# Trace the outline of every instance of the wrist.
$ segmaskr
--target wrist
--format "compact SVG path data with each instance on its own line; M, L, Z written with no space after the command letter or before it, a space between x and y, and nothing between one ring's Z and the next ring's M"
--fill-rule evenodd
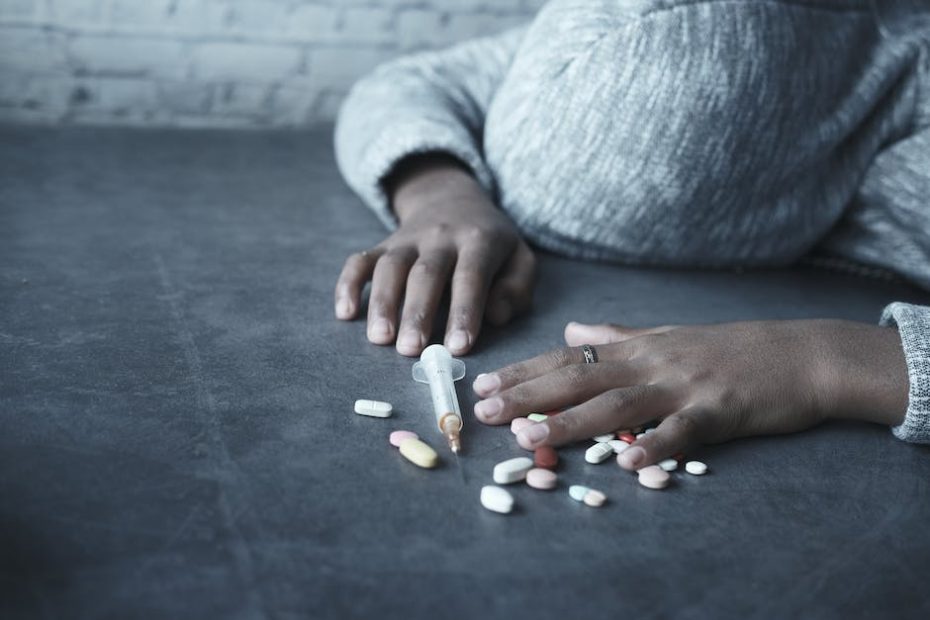
M385 179L383 184L390 201L390 206L401 222L426 209L433 211L444 208L467 209L485 208L490 205L490 200L466 165L454 157L441 153L433 153L410 157L402 161Z

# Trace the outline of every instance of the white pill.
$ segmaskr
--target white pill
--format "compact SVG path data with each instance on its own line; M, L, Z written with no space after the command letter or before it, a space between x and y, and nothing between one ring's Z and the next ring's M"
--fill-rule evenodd
M510 513L513 508L514 500L511 494L506 490L500 487L491 485L487 485L481 488L480 499L481 504L487 509L491 511L503 514Z
M537 423L546 421L549 417L547 415L540 413L530 413L527 417L527 419Z
M615 435L611 433L612 434L604 434L593 437L593 441L600 443L605 443L615 439Z
M707 466L703 462L695 461L688 461L685 465L685 469L689 474L696 475L704 475L707 471Z
M525 479L526 473L534 467L532 459L525 457L518 457L496 464L493 470L493 479L496 484L508 484Z
M614 453L618 455L624 451L629 448L629 444L619 439L615 439L607 442L611 447Z
M667 472L671 472L676 470L678 466L678 462L674 459L670 458L669 459L665 459L659 462L658 465L660 468Z
M587 505L593 507L600 507L606 502L607 496L602 492L597 490L591 489L584 495L583 502Z
M361 399L355 401L354 408L355 413L366 416L384 418L390 417L393 409L391 403L373 400Z
M650 428L649 428L644 431L644 434L649 434L656 431L656 428L654 427Z
M583 501L585 495L591 490L587 487L582 485L572 485L569 489L569 494L572 499L579 502Z
M614 453L613 447L608 443L596 443L586 450L585 457L586 462L594 464L601 463Z
M637 439L639 439L645 436L647 434L645 433L639 433L635 435L636 440Z

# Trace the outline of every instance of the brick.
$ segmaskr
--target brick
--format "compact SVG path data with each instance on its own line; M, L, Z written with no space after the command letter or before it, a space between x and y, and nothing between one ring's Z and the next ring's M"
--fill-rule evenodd
M72 108L76 111L80 110L112 113L117 116L130 116L148 113L156 109L157 95L155 86L150 80L131 78L90 77L77 80L71 94Z
M391 54L382 49L374 48L322 48L310 50L310 77L319 88L335 88L341 90L346 90L359 78L390 58Z
M276 126L297 126L303 124L311 110L316 99L317 92L307 84L297 84L287 83L276 87L272 89L269 108L271 123Z
M267 84L223 84L215 95L211 112L221 115L259 115L267 112L271 95L271 87Z
M213 85L190 81L159 81L157 85L157 92L159 109L171 114L201 114L206 112L210 109L215 89Z
M45 7L35 0L0 0L0 23L13 22L32 22L41 18L40 9Z
M339 22L337 13L333 7L318 5L303 5L295 8L289 18L284 34L302 41L317 42L326 42L338 40L339 34L337 26Z
M141 76L183 77L188 72L188 59L183 42L164 39L147 39L125 36L116 37L108 36L85 36L71 41L68 45L68 54L72 67L83 73L112 73Z
M314 125L312 124L331 123L336 119L339 110L346 96L345 92L340 91L324 90L317 97L310 115L306 119L306 124Z
M442 46L447 42L448 38L444 16L440 12L429 9L406 9L398 12L395 25L396 41L400 49L407 51L426 47L433 48Z
M224 80L261 81L285 77L296 72L301 68L303 53L296 47L292 47L242 43L207 43L199 45L194 51L193 58L194 73L198 78L208 80Z
M70 91L71 79L67 76L44 75L38 76L26 73L19 73L7 72L0 81L0 109L19 109L57 115L61 114L68 108L68 95Z
M109 6L107 0L88 0L80 2L67 1L63 2L59 1L49 4L49 20L55 23L77 29L86 28L98 29L103 25L108 23L108 10Z
M58 72L66 71L68 67L63 46L64 37L60 33L49 32L39 28L27 27L8 27L0 29L0 73L10 70L21 70L35 73Z
M342 38L347 41L359 41L369 43L381 43L391 41L394 35L391 30L392 20L392 12L386 9L374 7L347 8L342 17Z
M259 34L267 35L268 34L279 35L286 30L292 7L285 3L272 1L239 0L229 5L225 26L230 32L250 35Z

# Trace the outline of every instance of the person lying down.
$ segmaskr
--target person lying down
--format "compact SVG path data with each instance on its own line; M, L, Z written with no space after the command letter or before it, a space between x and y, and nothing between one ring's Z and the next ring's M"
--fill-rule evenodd
M871 0L792 1L554 0L526 27L389 62L357 83L342 107L334 136L338 161L347 182L391 230L382 243L347 258L335 288L335 315L345 321L359 316L363 287L371 281L366 327L369 340L414 357L427 345L443 290L452 290L444 344L457 356L470 351L485 320L500 325L530 308L535 268L533 246L578 259L627 264L721 268L789 265L812 253L891 271L924 288L930 288L930 25L904 10L895 29L877 21ZM763 321L684 327L567 324L564 335L567 346L477 377L475 415L488 424L503 424L530 411L568 410L517 434L522 447L556 446L660 418L657 430L636 440L620 464L636 470L702 442L717 442L746 435L794 432L838 416L884 424L901 440L930 444L930 307L894 302L886 307L877 325L838 320Z

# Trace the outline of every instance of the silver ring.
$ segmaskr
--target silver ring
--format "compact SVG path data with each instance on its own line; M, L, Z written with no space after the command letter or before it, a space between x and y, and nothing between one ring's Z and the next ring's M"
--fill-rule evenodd
M586 364L594 363L598 363L598 356L596 351L594 347L590 345L586 344L582 346L582 350L584 358Z

